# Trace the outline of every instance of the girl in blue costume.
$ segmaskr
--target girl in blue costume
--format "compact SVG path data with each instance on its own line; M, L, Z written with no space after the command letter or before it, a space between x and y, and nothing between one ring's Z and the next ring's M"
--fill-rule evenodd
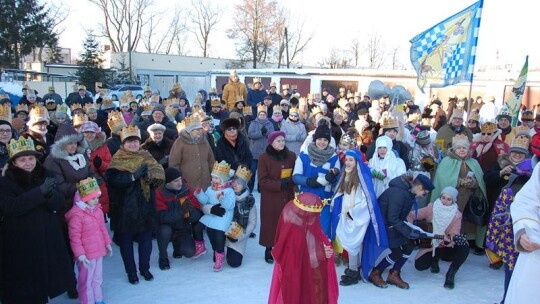
M327 199L331 199L333 195L333 186L337 183L340 165L339 158L335 152L335 149L329 144L331 139L330 130L328 124L320 124L313 135L313 141L308 145L306 150L301 152L299 156L296 160L293 172L293 182L298 185L301 192L308 192L317 195L323 202ZM330 237L330 215L328 204L321 212L321 225L326 235Z
M336 237L340 244L349 254L349 266L341 278L340 285L346 286L357 284L361 276L367 279L371 270L381 259L389 253L387 236L383 220L376 197L369 168L362 161L362 157L356 150L350 150L345 153L345 162L344 171L337 186L336 193L332 201L331 216L332 227L330 236L333 241ZM362 269L358 268L362 264Z

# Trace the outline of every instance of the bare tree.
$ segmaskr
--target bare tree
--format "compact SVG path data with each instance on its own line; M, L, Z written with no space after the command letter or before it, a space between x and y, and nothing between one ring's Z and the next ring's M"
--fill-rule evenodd
M159 53L170 54L173 46L177 41L177 36L186 31L187 27L185 21L184 11L182 8L176 7L172 18L169 18L167 14L164 12L153 14L149 17L149 20L142 38L142 40L145 50L149 53ZM162 20L170 20L169 23L163 23Z
M332 48L329 57L324 58L322 62L318 62L321 67L321 68L340 69L350 68L351 64L351 59L344 55L346 53L345 51L334 48Z
M362 52L359 39L354 39L351 43L350 47L350 51L351 51L353 57L355 69L356 68L360 67L359 66L360 57L362 53Z
M102 31L101 35L109 40L113 52L120 52L129 51L137 49L138 44L141 39L143 29L148 23L154 13L152 13L153 0L87 0L97 6L103 15Z
M398 66L401 65L397 59L400 48L399 46L394 46L391 51L392 63L392 70L394 70L398 69Z
M218 24L221 19L223 10L217 5L212 5L212 2L208 0L192 0L192 6L194 10L190 17L193 27L191 30L194 34L201 49L204 57L208 57L209 37L213 28Z
M51 39L48 41L46 43L47 52L54 52L53 48L58 47L58 43L59 37L65 30L61 25L68 15L70 10L64 6L59 5L55 3L50 3L48 9L50 22L50 26L48 29ZM44 47L41 47L36 50L33 50L33 61L43 61L43 55Z
M376 32L372 32L369 36L367 40L366 51L368 56L369 68L372 69L377 69L381 67L384 63L385 46L381 36Z
M236 4L233 13L234 26L227 31L229 38L239 40L237 52L241 60L250 57L253 64L253 68L257 68L257 63L266 61L278 53L279 35L283 30L285 26L285 21L283 9L278 4L276 0L243 0L242 4Z
M299 18L291 18L289 14L289 17L287 21L288 25L286 26L287 30L287 36L284 35L285 30L278 33L279 41L284 41L280 44L279 51L278 69L281 64L281 58L283 58L283 54L286 50L289 55L288 62L286 60L285 64L288 68L288 65L296 59L299 54L303 52L311 41L313 37L313 32L306 33L305 28L306 19ZM290 22L293 19L297 22L294 23ZM285 49L288 47L288 50Z

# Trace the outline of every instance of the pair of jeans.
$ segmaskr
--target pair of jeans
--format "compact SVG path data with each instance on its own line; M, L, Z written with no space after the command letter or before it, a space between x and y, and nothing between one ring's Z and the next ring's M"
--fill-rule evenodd
M436 248L435 252L435 256L433 257L431 252L427 252L420 257L415 261L415 268L421 271L430 268L434 260L438 260L441 259L451 261L451 266L454 268L459 269L461 265L465 262L469 254L469 246L465 245L456 245L453 247L442 247Z

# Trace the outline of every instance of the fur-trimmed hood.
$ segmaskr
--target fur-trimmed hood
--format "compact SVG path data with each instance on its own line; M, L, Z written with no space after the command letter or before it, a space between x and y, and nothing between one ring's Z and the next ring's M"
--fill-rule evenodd
M88 149L88 144L84 138L82 134L73 134L69 135L63 137L55 142L51 147L51 151L50 153L54 158L58 158L63 159L70 155L65 151L65 146L69 143L76 142L77 146L76 154L85 154Z
M86 139L85 142L87 143L88 147L91 151L94 151L105 144L107 137L106 139L106 134L103 132L98 132L100 133L96 133L96 137L95 138L92 142L88 142Z

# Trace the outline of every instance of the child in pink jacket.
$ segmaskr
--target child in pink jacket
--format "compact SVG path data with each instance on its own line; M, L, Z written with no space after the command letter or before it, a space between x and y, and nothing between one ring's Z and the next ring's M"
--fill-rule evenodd
M78 290L80 303L85 304L104 304L101 286L102 282L102 262L103 258L107 253L112 256L111 240L104 222L104 215L99 200L101 194L99 186L95 178L88 178L77 183L77 191L74 198L74 206L65 215L68 223L70 243L79 270L78 281Z

